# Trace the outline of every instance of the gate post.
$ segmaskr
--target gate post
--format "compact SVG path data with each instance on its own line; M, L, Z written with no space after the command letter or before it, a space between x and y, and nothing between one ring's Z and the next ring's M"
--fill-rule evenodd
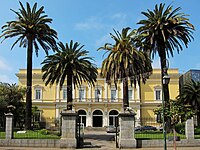
M185 128L186 139L191 140L195 139L194 138L194 124L193 119L189 119L186 121Z
M124 113L120 113L119 116L120 131L119 134L119 148L136 148L136 141L134 133L134 124L135 118L134 120L135 114L136 113L133 113L125 111Z
M6 119L6 139L13 139L13 114L11 113L7 113L6 115L5 113Z
M62 121L61 134L60 147L63 148L76 148L77 146L77 141L76 137L77 133L77 116L78 116L76 112L72 110L68 111L68 110L66 111L62 111L61 113Z

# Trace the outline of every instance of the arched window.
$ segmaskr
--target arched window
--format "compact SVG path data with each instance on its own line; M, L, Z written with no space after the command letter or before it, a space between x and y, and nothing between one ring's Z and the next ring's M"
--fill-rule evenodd
M79 110L78 113L79 117L80 121L79 119L80 123L81 123L85 124L83 125L86 126L86 114L85 110Z
M118 115L119 114L118 111L115 110L112 110L109 112L109 125L113 125L113 126L118 125ZM117 122L116 122L117 121ZM117 123L117 124L116 124Z

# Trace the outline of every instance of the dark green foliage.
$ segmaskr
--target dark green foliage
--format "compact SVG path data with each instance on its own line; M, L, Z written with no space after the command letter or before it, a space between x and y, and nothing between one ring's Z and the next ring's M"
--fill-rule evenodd
M170 6L165 7L165 4L161 3L159 4L161 5L156 4L154 10L149 10L149 8L146 12L142 12L142 15L144 15L145 19L139 21L138 24L141 25L138 29L138 33L141 35L140 38L141 42L140 45L142 45L145 52L146 50L153 59L156 54L160 57L161 71L161 82L163 78L163 76L168 73L164 70L169 67L169 65L167 59L170 55L173 57L175 49L179 54L179 51L183 50L183 45L187 48L193 37L192 35L194 30L194 27L189 21L186 14L179 12L181 9L180 7L173 9L173 7L169 5ZM169 98L170 100L169 90L168 85L164 85L162 82L163 90L163 95L164 99L166 102L164 103L164 107L170 109ZM165 119L166 124L168 132L170 129L170 123L171 121L169 117Z
M0 38L4 37L4 40L10 38L17 37L17 39L13 44L11 48L11 49L18 43L19 43L19 47L22 47L27 48L27 80L26 101L26 124L25 122L26 129L30 130L31 128L31 119L32 97L32 54L35 49L36 55L37 57L38 55L39 47L40 45L47 55L50 48L55 49L56 47L57 32L51 28L48 24L52 23L52 19L48 18L44 11L44 7L43 6L38 9L37 8L37 3L34 4L32 8L28 2L26 4L27 8L26 6L25 8L21 2L19 2L21 8L17 11L11 9L15 14L16 16L16 20L10 21L7 22L2 28L2 34Z
M194 114L197 115L197 122L198 122L200 121L200 82L196 82L192 80L187 82L183 85L182 92L177 98L179 102L179 104L182 104L186 115L188 111L188 110L192 110L193 113L190 114L187 118L187 119L192 117ZM198 127L200 124L198 123Z
M61 89L63 85L67 78L67 109L70 110L72 109L72 88L75 88L75 86L81 86L82 82L86 82L92 86L95 84L98 72L96 66L92 63L90 62L94 60L92 58L88 56L89 51L83 49L84 45L81 46L78 42L73 43L72 39L68 45L68 43L64 44L61 42L58 43L58 49L56 49L56 53L52 55L46 56L45 60L42 63L42 70L43 74L42 78L45 82L46 85L50 84L51 85L55 83L60 85ZM74 84L74 87L72 87L72 84Z
M42 129L38 131L40 134L45 135L49 134L49 131L46 129Z
M179 123L175 125L175 129L177 133L181 134L185 134L185 122L181 123Z
M194 130L195 135L200 135L200 127L196 127Z
M25 105L23 101L23 97L25 96L25 89L23 88L21 88L15 84L1 83L0 84L0 126L3 127L5 126L5 113L12 112L14 116L14 126L17 127L22 128L24 124L25 112ZM12 107L9 111L9 108L7 107Z
M142 79L144 83L151 74L152 70L151 61L147 54L140 51L136 48L136 46L133 41L137 38L136 31L137 30L131 30L127 27L122 29L121 33L117 31L113 30L115 34L110 33L111 37L114 41L114 44L108 43L107 43L102 47L99 48L99 50L106 50L105 54L106 53L108 53L108 57L103 60L101 70L101 76L105 78L106 78L107 83L111 84L111 80L114 80L114 82L117 89L117 82L123 82L123 105L124 109L129 106L128 95L128 80L129 78L132 86L132 84L136 85L137 82L140 86L140 80Z

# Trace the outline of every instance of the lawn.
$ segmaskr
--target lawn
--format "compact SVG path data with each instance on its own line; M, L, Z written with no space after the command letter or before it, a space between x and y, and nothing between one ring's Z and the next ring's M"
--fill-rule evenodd
M135 138L138 139L150 139L148 140L153 139L163 139L163 132L159 131L150 131L146 132L148 131L144 131L142 132L135 132ZM180 136L181 139L185 139L186 138L185 135L181 134L178 134L177 132L176 136ZM168 135L167 133L167 140L169 136L173 136L173 133L169 133Z
M58 133L53 133L55 134L51 133L45 133L45 134L39 130L37 131L26 131L26 133L20 133L14 132L14 139L60 139L60 135L59 137ZM0 139L5 139L5 132L0 132Z

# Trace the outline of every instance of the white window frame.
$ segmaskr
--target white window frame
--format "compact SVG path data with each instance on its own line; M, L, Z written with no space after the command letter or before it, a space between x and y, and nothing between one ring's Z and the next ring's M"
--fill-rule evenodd
M100 101L102 101L102 87L98 87L100 86L96 87L95 86L94 94L95 98L95 102ZM98 89L100 93L98 96L99 96L99 100L98 101L98 97L95 96L97 96L96 93Z
M86 87L79 87L79 91L78 92L79 96L79 100L80 102L85 101L86 101ZM80 96L80 90L83 90L84 91L82 99Z
M42 87L38 86L36 87L34 87L34 99L37 101L41 101L43 98L42 91ZM39 99L38 97L37 99L37 91L39 91L40 95Z
M154 100L158 101L162 100L162 87L161 86L157 86L155 87L154 88ZM160 99L157 99L157 92L160 92Z
M128 90L128 95L129 101L135 100L134 99L134 91L133 87L129 87ZM131 96L129 95L129 91L132 91L132 95Z
M112 87L110 91L110 95L111 101L116 101L117 99L117 89L113 87ZM115 91L116 95L115 93L115 98L113 100L112 97L112 91Z
M67 99L67 87L63 87L62 90L62 99L66 101ZM64 95L66 91L66 98Z

